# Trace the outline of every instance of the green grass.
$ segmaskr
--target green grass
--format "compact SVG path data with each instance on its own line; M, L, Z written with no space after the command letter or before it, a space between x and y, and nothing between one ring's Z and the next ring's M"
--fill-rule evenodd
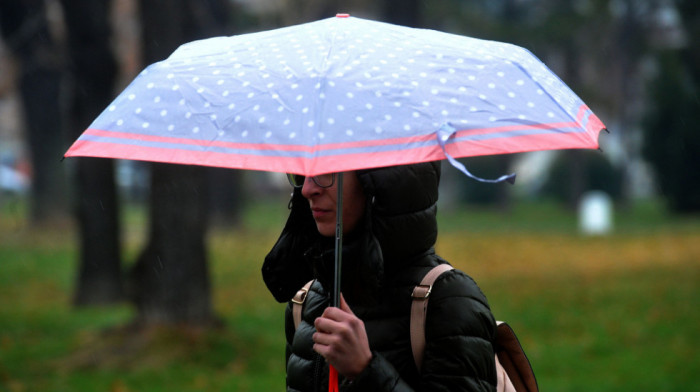
M541 391L673 391L700 390L700 357L694 351L700 344L700 313L696 310L700 301L700 223L697 217L669 217L651 203L619 212L615 218L616 231L607 237L585 237L577 234L575 215L546 204L521 204L507 214L473 209L442 211L438 252L476 279L489 298L495 317L509 322L516 330L536 371ZM214 306L226 325L215 330L155 329L135 334L126 327L134 312L126 305L103 308L76 309L70 306L76 270L76 247L73 229L30 229L12 211L0 211L0 391L275 391L284 389L283 305L276 303L263 285L259 274L262 259L275 240L287 216L283 203L251 205L241 228L234 231L213 230L210 238ZM126 229L126 255L134 255L143 242L143 220L133 210Z
M492 304L497 315L506 315L521 336L523 343L536 370L542 390L569 391L601 390L658 391L684 390L690 386L700 386L700 359L694 352L698 342L697 333L700 320L696 310L700 297L697 287L700 277L697 269L684 274L674 269L659 268L625 273L616 273L589 279L574 276L563 276L559 279L532 279L522 283L520 287L503 290L504 285L496 285L502 291L492 297ZM488 287L488 291L495 292L495 288Z

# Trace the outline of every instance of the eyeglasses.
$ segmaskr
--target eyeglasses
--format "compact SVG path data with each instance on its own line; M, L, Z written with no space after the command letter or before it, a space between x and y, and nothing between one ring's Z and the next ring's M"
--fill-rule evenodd
M331 173L327 174L324 174L311 177L311 178L316 185L322 188L329 188L334 184L335 180L335 173ZM305 180L305 176L301 175L294 174L288 173L287 177L291 185L295 188L299 188L303 187Z

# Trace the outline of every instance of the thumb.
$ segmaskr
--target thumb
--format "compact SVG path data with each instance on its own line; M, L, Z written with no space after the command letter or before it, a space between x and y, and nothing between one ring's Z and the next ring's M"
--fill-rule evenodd
M354 314L349 306L345 300L341 292L340 301L340 309L349 313L353 315L354 317Z

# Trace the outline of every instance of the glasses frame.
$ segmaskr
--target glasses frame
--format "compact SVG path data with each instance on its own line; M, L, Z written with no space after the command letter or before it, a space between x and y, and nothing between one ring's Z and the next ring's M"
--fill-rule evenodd
M336 173L329 173L310 177L312 180L319 188L328 188L332 187L335 183ZM287 173L287 178L290 184L295 188L302 188L305 181L306 176L291 173ZM326 184L319 178L329 176L330 176L330 183Z

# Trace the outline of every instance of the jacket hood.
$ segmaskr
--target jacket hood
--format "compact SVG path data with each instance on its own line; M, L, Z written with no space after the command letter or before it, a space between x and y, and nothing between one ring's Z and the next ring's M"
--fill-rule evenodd
M356 232L344 236L343 251L342 284L344 295L352 294L352 282L361 282L364 287L380 286L385 275L432 250L437 237L437 205L440 174L440 162L425 163L361 170L356 172L366 198L366 216ZM265 259L262 270L264 281L276 300L286 303L308 280L317 279L325 286L332 280L333 268L333 239L324 238L318 233L308 203L299 189L294 189L290 203L290 214L279 238Z

